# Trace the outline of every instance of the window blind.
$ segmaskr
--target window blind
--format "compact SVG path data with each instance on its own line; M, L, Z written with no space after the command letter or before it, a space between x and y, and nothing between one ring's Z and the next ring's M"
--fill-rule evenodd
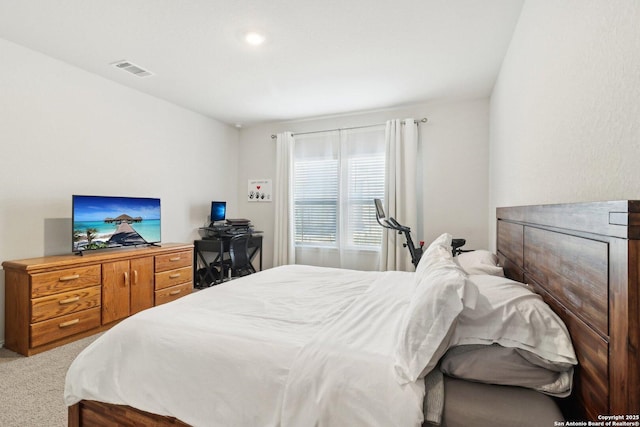
M384 199L384 176L385 160L384 153L352 158L348 159L348 199L349 203L348 218L346 227L348 244L352 246L377 247L381 245L383 228L376 221L375 213L374 198Z
M337 202L338 190L338 162L336 158L327 160L301 160L295 162L294 199L295 237L296 243L335 244L337 240L337 232L338 206Z
M346 131L319 133L309 136L297 136L294 158L294 198L295 240L296 246L322 246L332 248L344 247L354 249L378 250L381 246L383 229L376 223L373 198L384 198L385 155L384 136L384 128L373 128L352 132Z

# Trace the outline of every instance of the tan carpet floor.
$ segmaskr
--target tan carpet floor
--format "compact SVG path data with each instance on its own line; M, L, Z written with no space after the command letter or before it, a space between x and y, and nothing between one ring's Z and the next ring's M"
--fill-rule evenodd
M4 348L0 348L0 427L62 427L67 426L67 408L63 401L64 382L67 370L76 355L97 338L99 334L29 357L25 357Z

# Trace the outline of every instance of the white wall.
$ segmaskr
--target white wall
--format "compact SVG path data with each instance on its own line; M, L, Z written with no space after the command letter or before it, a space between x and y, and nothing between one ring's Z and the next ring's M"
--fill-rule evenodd
M441 103L432 103L403 108L358 114L328 117L308 120L262 124L242 129L240 133L240 145L238 181L238 208L241 216L251 219L256 228L264 231L264 268L272 266L274 215L273 203L248 203L246 194L248 180L272 178L275 187L275 142L270 135L284 131L301 132L367 125L381 123L394 118L428 118L428 123L420 125L420 143L424 153L422 166L423 182L423 204L424 232L412 232L415 241L424 240L428 243L444 231L468 239L467 247L483 248L487 246L488 200L488 146L489 106L488 99Z
M236 174L238 131L234 128L158 99L143 94L30 50L0 39L0 250L0 261L71 252L71 195L78 194L159 197L161 201L162 240L166 242L189 242L198 237L197 228L206 224L211 199L229 200L232 207L238 191L234 181L227 178ZM4 341L4 274L0 271L0 342Z
M640 198L640 71L640 3L636 0L564 0L527 0L525 4L491 98L490 151L490 242L495 245L495 206L502 206Z

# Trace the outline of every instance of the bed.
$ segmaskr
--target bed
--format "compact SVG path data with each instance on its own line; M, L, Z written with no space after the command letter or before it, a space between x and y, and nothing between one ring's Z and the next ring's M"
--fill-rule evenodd
M617 420L637 422L640 411L640 285L638 280L640 271L640 201L618 201L497 208L497 240L498 256L507 276L528 284L546 301L563 320L570 331L579 363L575 373L574 390L569 400L563 403L563 409L569 419L603 421L606 415L621 417Z
M638 206L635 202L604 203L497 209L497 253L506 278L476 274L447 282L448 302L434 305L437 316L430 315L429 301L439 301L440 294L428 294L417 303L415 273L389 272L361 272L293 266L273 269L200 292L167 305L143 312L114 327L88 348L74 362L67 376L65 400L69 406L69 425L418 425L435 410L437 420L442 426L476 425L549 425L564 418L551 395L563 396L573 389L570 399L558 399L567 418L596 420L600 414L638 414L638 303L635 218ZM475 309L479 300L477 288L494 282L503 287L508 279L525 282L553 308L555 334L572 334L574 346L559 345L563 351L541 353L548 358L558 357L562 380L554 390L488 384L454 377L462 370L455 360L468 360L465 351L479 345L448 326L464 324L460 313ZM445 321L440 328L428 328L429 340L415 339L425 325ZM604 321L600 310L587 310L584 305L599 304L605 298ZM238 315L249 325L255 319L253 334L239 327ZM598 268L605 283L592 284L593 266ZM265 281L277 289L261 295ZM409 310L417 313L418 321L407 321ZM448 274L431 265L428 274ZM526 285L507 283L516 293ZM595 287L606 295L579 289ZM270 319L255 315L268 309ZM448 371L439 382L434 373ZM573 374L572 351L578 365ZM217 345L205 345L208 336ZM344 354L356 355L346 362ZM177 326L175 335L167 331ZM334 283L333 276L344 279Z

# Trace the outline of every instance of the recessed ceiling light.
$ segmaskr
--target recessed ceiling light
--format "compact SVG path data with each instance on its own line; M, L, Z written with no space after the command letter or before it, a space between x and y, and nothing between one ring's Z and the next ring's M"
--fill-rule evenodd
M245 36L245 41L249 44L255 46L261 45L265 40L265 36L259 33L255 32L248 32Z

